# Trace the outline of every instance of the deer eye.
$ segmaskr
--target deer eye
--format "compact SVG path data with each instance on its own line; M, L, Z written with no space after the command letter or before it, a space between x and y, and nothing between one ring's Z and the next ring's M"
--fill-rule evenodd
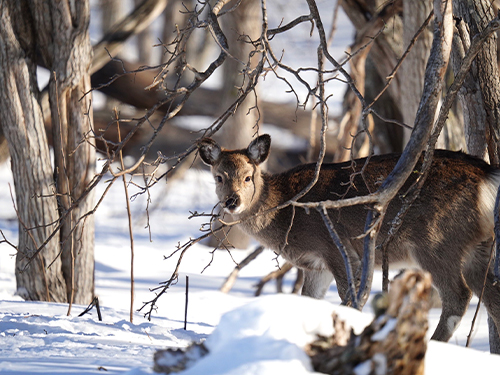
M216 176L216 180L218 183L222 183L223 180L221 176L219 175Z
M245 182L250 182L251 180L251 176L247 176L245 179Z

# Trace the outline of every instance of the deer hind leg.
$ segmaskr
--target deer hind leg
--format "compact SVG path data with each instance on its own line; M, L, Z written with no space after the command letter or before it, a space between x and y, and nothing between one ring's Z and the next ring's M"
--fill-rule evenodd
M437 289L438 289L442 303L442 311L438 325L431 338L431 339L439 341L448 341L458 327L468 307L472 294L472 293L465 283L460 271L458 277L454 277L443 282L435 283Z
M443 253L436 249L431 252L416 254L416 259L422 268L431 273L434 285L438 291L442 302L442 310L439 322L437 327L431 338L438 341L448 341L454 333L467 309L472 296L472 292L467 285L462 270L462 260L460 256L445 259L437 257L429 258L428 253L438 254Z
M464 267L464 275L468 284L474 293L478 296L482 295L482 300L488 312L489 317L493 322L497 328L496 332L500 331L500 285L494 285L494 276L491 264L489 270L487 268L492 247L492 241L488 241L477 246L475 250L471 255ZM498 351L500 341L500 337L492 337L490 334L490 350Z

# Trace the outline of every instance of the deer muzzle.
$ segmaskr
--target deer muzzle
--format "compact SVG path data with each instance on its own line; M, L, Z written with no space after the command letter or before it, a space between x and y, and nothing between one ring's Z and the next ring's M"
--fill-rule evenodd
M242 208L240 204L240 200L238 196L230 196L224 203L224 207L226 211L232 214L238 213L240 212Z

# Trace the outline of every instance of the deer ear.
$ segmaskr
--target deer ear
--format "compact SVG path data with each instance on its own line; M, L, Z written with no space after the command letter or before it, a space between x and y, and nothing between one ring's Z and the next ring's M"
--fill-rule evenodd
M265 134L260 136L251 142L247 149L247 153L250 158L255 164L259 164L265 161L269 155L271 142L271 137L267 134Z
M203 138L198 144L199 155L204 163L211 166L218 160L221 154L221 149L219 145L213 140L209 138Z

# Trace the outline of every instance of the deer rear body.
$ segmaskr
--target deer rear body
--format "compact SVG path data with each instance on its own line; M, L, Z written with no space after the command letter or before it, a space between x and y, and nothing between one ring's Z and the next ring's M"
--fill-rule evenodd
M500 171L485 162L462 153L440 150L435 152L431 169L419 197L409 210L397 235L388 248L389 262L412 261L431 274L442 301L443 308L439 323L431 338L442 341L448 341L467 309L472 293L480 295L487 268L493 237L493 211L497 189L500 183ZM204 162L210 165L215 179L217 196L225 211L243 221L239 225L262 244L275 251L303 271L305 276L302 294L316 298L323 298L334 277L341 298L346 303L348 286L344 262L339 251L334 244L319 214L314 210L307 212L300 208L287 207L278 211L269 210L293 197L309 184L314 174L315 164L302 165L278 174L269 174L262 172L259 165L268 157L271 139L267 134L254 140L245 150L226 150L210 139L203 140L199 146L200 155ZM359 172L365 163L364 159L343 163L322 165L318 181L300 201L309 202L343 199L375 192L397 163L399 154L372 156L362 176L358 174L351 180L353 173ZM348 253L353 269L359 275L364 241L358 237L363 234L367 208L359 205L335 210L328 210L328 214ZM486 307L500 332L500 288L493 285L493 272L489 268L483 298ZM397 195L390 204L378 237L379 244L385 239L392 219L401 208L401 200ZM415 180L419 173L413 173L402 189L403 193ZM381 264L381 254L376 252L376 264Z

